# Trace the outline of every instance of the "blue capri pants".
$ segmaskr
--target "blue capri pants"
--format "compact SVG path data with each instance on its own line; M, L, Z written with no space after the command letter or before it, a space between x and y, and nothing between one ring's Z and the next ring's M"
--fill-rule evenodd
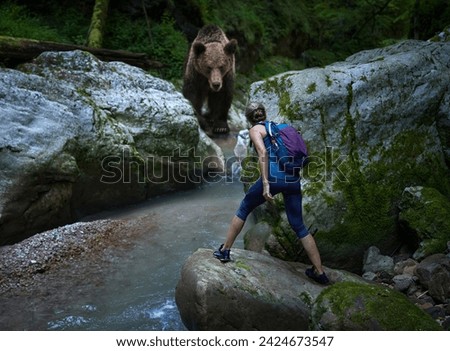
M301 185L300 180L293 182L287 182L284 180L276 180L270 183L270 194L275 195L281 192L283 195L286 213L290 225L296 234L298 238L302 238L308 235L308 231L303 222L302 211L302 204ZM245 221L250 213L257 207L265 202L266 200L263 195L263 185L262 180L260 177L248 190L237 211L236 216Z

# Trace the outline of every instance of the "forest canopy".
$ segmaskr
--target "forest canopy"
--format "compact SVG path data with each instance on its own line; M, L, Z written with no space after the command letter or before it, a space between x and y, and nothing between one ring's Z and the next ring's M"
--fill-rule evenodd
M428 40L450 25L450 5L448 0L275 0L271 1L249 0L244 2L240 0L133 0L127 1L109 0L102 44L104 48L144 53L153 59L163 63L165 67L152 73L174 82L181 79L184 59L190 43L201 26L211 23L221 26L230 38L236 38L239 43L237 70L250 79L263 78L286 70L325 65L343 59L349 55L361 50L384 46L406 39ZM0 35L80 45L86 46L95 0L7 0L0 3Z

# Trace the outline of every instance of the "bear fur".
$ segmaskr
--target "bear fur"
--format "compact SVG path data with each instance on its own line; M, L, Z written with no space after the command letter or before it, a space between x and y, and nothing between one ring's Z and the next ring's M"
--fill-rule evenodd
M235 71L235 54L237 47L237 41L234 39L228 40L224 32L217 25L208 25L200 29L189 50L185 63L183 83L183 96L191 102L196 114L201 128L205 130L208 134L225 134L229 132L229 127L227 122L228 112L231 106L234 91ZM207 113L202 112L203 105L207 102Z

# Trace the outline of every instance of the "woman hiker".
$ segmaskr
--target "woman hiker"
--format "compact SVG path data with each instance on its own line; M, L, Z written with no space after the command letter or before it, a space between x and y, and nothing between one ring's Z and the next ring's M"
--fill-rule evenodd
M315 240L303 223L301 186L299 174L288 174L280 169L264 124L266 117L265 107L260 103L251 102L246 108L245 115L251 125L250 138L258 154L258 161L261 176L248 190L229 226L225 242L214 253L214 257L223 262L231 261L230 250L236 238L241 231L249 214L257 207L266 201L272 201L274 195L281 192L284 198L285 208L289 223L301 242L313 266L305 270L306 275L320 284L327 284L329 281L323 269L319 252ZM283 124L278 127L283 129Z

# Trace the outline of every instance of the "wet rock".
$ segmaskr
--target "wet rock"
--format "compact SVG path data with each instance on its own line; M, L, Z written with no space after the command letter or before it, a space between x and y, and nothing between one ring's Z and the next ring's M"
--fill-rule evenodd
M414 260L410 258L405 259L407 260L398 261L395 265L394 268L394 273L397 274L405 274L414 275L414 270L415 270L418 263Z
M254 226L247 231L244 236L244 243L245 249L252 251L258 252L262 252L265 248L266 241L267 241L271 233L272 229L270 225L266 222L259 222Z
M397 275L392 278L392 280L394 284L394 288L398 291L403 292L409 289L412 284L414 283L414 279L413 275L407 274L400 274L402 275Z
M431 306L423 310L425 310L434 320L445 318L445 311L443 307L438 305L434 305L436 306Z
M430 295L439 302L446 302L450 297L450 258L443 254L436 254L426 258L418 264L415 272L421 284L428 289Z
M363 273L362 277L367 280L370 281L376 281L378 278L377 274L373 272L366 272L364 273Z
M393 275L394 271L394 261L392 257L386 256L380 254L380 250L376 247L372 246L367 251L364 258L363 272L382 272Z
M450 317L446 317L443 322L442 325L443 329L447 331L450 331Z

